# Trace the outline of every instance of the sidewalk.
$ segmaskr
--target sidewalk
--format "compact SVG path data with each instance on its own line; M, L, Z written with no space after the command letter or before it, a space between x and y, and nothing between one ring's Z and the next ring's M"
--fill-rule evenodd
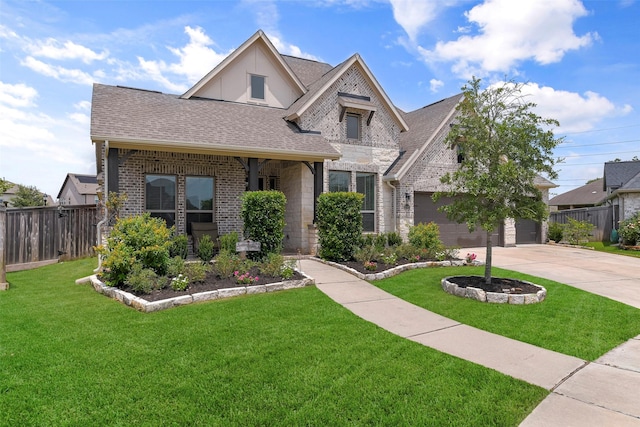
M317 287L335 301L359 316L395 334L438 350L473 362L553 391L532 413L521 425L527 426L580 426L597 425L640 426L640 336L590 364L577 358L541 348L477 329L436 314L402 300L350 274L317 261L306 259L301 261L302 271L315 279Z

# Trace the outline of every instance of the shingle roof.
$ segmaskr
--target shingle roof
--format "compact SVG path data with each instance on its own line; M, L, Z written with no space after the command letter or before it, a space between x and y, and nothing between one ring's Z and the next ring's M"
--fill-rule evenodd
M458 94L453 96L439 101L408 113L401 113L409 128L408 132L400 134L400 147L405 153L387 173L387 175L393 175L399 172L405 164L414 162L419 150L425 147L429 139L434 137L438 129L448 117L450 117L457 105L461 101L462 94Z
M602 204L606 199L607 194L603 189L603 183L604 179L600 178L592 182L554 197L550 199L549 204L551 206L596 206Z
M186 99L158 92L95 84L93 90L91 122L91 137L93 141L109 140L112 146L136 146L141 149L161 149L165 148L225 155L243 155L262 158L318 161L322 159L337 159L341 155L319 134L304 133L283 119L286 110L254 105L212 100Z
M640 173L640 161L626 161L624 162L606 162L604 165L604 173L603 190L608 188L614 190L625 186L635 177ZM637 188L640 189L640 184L633 188Z
M303 83L307 87L318 80L325 74L334 68L334 67L329 64L311 60L285 55L281 55L284 60Z

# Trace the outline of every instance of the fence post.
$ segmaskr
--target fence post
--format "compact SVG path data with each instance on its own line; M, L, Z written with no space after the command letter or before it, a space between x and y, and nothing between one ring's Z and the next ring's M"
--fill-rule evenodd
M0 291L9 289L9 285L6 281L6 241L7 243L6 234L6 207L0 205Z

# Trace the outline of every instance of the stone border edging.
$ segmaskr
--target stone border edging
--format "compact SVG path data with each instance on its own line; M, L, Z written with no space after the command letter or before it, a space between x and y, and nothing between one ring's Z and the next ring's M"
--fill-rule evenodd
M449 261L432 261L411 263L400 265L382 272L377 273L365 274L346 266L335 262L324 260L320 258L312 257L315 260L337 268L349 273L357 277L362 280L369 281L381 280L387 278L392 277L405 271L420 268L455 266L461 266L468 265L465 261L461 260ZM476 260L471 263L475 266L484 265L484 263Z
M244 286L208 291L179 296L167 299L149 302L142 298L121 290L117 288L108 286L99 280L95 274L84 279L80 279L75 283L83 283L90 282L96 291L120 302L139 311L147 313L163 310L193 303L228 298L243 295L250 295L299 288L314 285L316 281L300 271L296 270L306 278L298 280L290 280L262 285Z
M532 304L542 302L546 297L547 292L545 288L539 285L526 281L518 279L520 281L541 288L536 294L515 294L491 292L487 292L479 288L471 287L460 287L454 283L447 281L454 276L442 278L441 284L444 291L455 296L470 298L482 302L516 304L514 305Z

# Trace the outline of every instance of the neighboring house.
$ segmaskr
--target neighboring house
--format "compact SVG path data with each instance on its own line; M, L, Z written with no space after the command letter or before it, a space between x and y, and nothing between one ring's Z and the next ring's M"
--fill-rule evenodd
M99 186L96 175L90 175L74 174L68 173L57 197L59 205L69 206L76 205L85 205L96 204L98 201L98 192Z
M614 218L615 224L633 216L636 212L640 211L640 161L622 161L620 162L606 162L604 165L604 173L603 188L607 194L607 198L610 199L614 208Z
M0 194L0 202L6 207L13 207L13 200L16 196L20 185L15 184L4 192L5 193ZM51 196L42 192L42 196L45 200L46 206L55 206L55 202Z
M604 183L604 178L600 178L582 186L569 191L554 197L549 200L549 208L553 211L591 207L603 205L607 199L607 193L603 187Z
M445 243L468 247L482 244L482 233L470 234L464 225L453 224L436 211L428 195L441 188L439 177L446 171L456 170L459 158L456 147L445 147L443 140L456 113L455 108L462 95L457 95L407 114L396 108L360 56L355 54L337 66L279 54L262 31L258 31L183 95L169 95L154 91L96 84L93 89L91 128L91 138L96 147L98 178L105 195L113 191L126 193L128 198L121 213L131 215L147 212L164 219L181 233L189 233L192 222L217 222L220 234L242 230L240 195L246 190L281 190L287 198L284 247L288 250L314 251L316 232L313 224L317 195L329 191L357 191L365 195L362 212L365 232L399 232L406 238L409 227L418 222L437 221L441 226ZM500 245L516 244L519 225L510 221L495 236ZM532 238L530 227L521 233L530 241L543 242L543 228L538 225ZM538 183L547 199L552 183L542 180Z

